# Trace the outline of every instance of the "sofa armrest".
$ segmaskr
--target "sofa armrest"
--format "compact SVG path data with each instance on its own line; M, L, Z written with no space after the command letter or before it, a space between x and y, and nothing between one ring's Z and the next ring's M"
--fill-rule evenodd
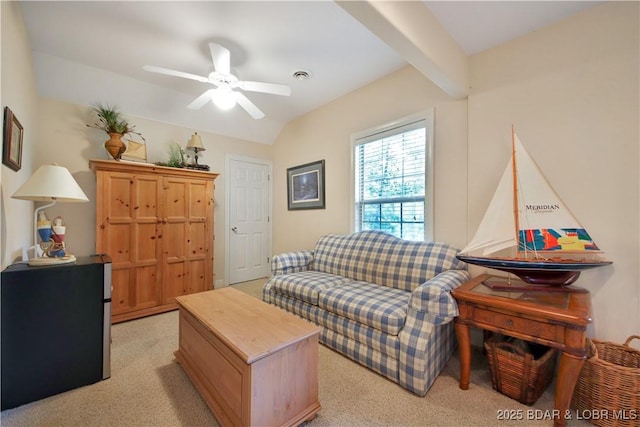
M304 271L311 270L313 266L313 251L307 250L300 251L290 252L277 255L272 258L271 267L272 276L275 276Z
M447 270L422 284L413 291L409 303L410 309L420 312L425 312L435 325L446 323L450 321L459 314L457 305L450 292L454 289L470 279L469 273L465 270Z

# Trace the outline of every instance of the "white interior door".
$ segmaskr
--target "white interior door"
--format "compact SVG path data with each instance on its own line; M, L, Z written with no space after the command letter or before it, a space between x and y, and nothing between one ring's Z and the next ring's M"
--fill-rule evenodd
M258 160L230 159L228 171L228 186L229 218L227 223L229 227L228 233L229 251L229 284L237 283L260 278L267 277L270 271L270 235L269 216L270 206L269 163Z

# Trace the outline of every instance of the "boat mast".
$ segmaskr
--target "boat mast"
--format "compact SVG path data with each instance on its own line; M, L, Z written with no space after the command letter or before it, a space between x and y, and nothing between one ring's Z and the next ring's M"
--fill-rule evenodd
M516 253L515 257L520 259L519 225L519 218L518 195L517 170L516 158L515 145L515 134L514 127L512 124L512 163L513 185L513 207L514 213L515 233L516 249Z

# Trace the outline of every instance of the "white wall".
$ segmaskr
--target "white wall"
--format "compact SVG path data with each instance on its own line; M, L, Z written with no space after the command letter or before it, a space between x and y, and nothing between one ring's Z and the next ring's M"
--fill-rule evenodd
M37 167L33 166L32 158L37 142L36 134L37 120L37 97L35 79L33 71L29 41L18 3L1 1L0 5L1 25L1 65L2 63L0 97L3 115L6 105L10 108L24 128L22 167L16 172L2 164L0 175L1 196L0 205L0 253L2 269L21 257L23 247L33 245L33 215L34 203L9 198L30 177Z
M639 126L639 2L609 2L560 23L472 57L470 61L472 90L469 99L469 186L468 200L470 237L475 232L510 155L510 130L513 123L519 137L559 195L609 258L614 265L584 272L576 284L592 292L593 322L590 332L596 337L620 342L640 331L640 261L639 238L640 229Z

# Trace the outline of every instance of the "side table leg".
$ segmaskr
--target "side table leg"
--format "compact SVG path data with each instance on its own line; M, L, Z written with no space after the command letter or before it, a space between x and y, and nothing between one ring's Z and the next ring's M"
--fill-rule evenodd
M469 326L459 322L456 319L455 324L455 330L458 342L460 363L460 379L459 388L463 390L468 390L469 386L470 378L471 347L470 340L470 330Z
M554 426L560 427L566 425L566 421L565 416L569 408L577 380L584 363L584 357L575 356L562 352L560 359L555 395L555 408L559 413L559 417L554 420Z

